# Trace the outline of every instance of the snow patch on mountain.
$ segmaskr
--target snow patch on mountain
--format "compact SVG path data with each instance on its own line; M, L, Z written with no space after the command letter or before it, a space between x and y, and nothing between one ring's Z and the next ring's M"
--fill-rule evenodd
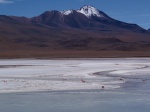
M77 12L82 14L89 18L92 16L103 17L104 17L104 15L100 13L100 11L94 7L89 5L90 6L84 6L79 9L80 10L76 10ZM73 13L73 10L65 10L60 12L64 15L69 15Z
M65 10L60 12L65 15L68 15L74 12L71 10Z
M81 9L76 11L80 13L81 13L88 17L88 18L92 16L103 17L104 17L103 14L100 14L99 10L98 10L92 6L85 6L81 8L79 8Z

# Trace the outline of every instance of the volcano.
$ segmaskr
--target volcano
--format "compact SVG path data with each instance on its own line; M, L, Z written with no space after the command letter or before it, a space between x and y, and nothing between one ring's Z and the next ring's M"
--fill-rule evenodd
M123 22L110 17L110 16L92 6L88 5L89 6L84 6L79 9L75 10L69 10L59 11L55 10L47 11L38 16L32 17L32 18L12 16L0 15L0 57L4 58L5 57L65 57L109 57L126 56L134 54L130 56L149 56L150 44L150 31L142 28L136 24L132 24Z

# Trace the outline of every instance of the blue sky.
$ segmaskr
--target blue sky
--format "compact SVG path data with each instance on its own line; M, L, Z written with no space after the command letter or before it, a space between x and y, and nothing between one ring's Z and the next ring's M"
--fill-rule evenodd
M150 0L0 0L0 15L9 15L22 16L31 17L39 15L45 11L52 10L57 10L74 9L78 9L84 5L92 5L100 10L104 12L111 17L116 19L119 20L130 23L135 23L141 26L146 29L150 28Z

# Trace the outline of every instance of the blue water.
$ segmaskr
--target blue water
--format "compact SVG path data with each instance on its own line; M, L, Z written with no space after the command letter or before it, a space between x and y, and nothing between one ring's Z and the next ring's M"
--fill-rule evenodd
M127 77L127 81L126 83L121 85L121 88L117 89L109 90L91 90L65 91L41 92L21 93L14 93L0 94L0 112L150 112L150 78L145 78L148 80L144 81L138 76L136 76L131 79ZM150 75L149 75L145 77L149 77Z
M18 93L0 94L0 112L149 112L150 110L150 91L147 89L143 90L145 88L141 87L139 87L143 89L139 89L127 88L125 87L121 89L112 90L86 91L78 92L80 91L74 92L75 91L57 92L50 92L22 93Z

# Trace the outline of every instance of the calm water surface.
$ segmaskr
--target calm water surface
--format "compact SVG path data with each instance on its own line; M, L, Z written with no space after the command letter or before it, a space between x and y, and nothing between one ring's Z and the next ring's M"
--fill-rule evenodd
M46 92L26 93L18 93L0 94L0 112L149 112L150 108L150 92L147 87L150 85L144 85L144 84L137 90L132 87L132 86L127 88L125 87L121 89L114 90L86 91L82 91L73 92L75 91L65 92Z

